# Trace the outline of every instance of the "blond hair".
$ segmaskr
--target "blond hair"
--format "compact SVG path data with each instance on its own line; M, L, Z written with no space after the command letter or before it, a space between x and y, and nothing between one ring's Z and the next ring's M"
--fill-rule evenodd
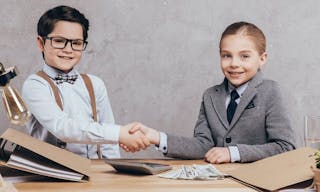
M221 43L224 37L225 37L229 35L234 35L238 34L252 37L254 42L256 45L257 50L260 55L266 52L266 39L264 34L258 27L253 24L245 22L237 22L228 26L222 34L221 36L219 48L220 48L221 51Z

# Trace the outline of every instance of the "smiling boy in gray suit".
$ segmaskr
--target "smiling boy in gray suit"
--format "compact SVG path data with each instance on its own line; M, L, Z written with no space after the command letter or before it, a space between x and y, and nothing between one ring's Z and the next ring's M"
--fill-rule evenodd
M275 81L263 79L260 69L265 64L267 56L266 51L266 41L263 32L253 24L244 22L240 22L229 25L221 36L220 45L220 58L221 68L225 78L222 84L211 87L204 92L199 115L194 131L194 138L189 138L165 134L140 124L130 130L132 134L139 129L146 134L152 144L156 144L159 148L166 156L187 159L196 159L205 158L209 163L251 162L294 149L294 134L282 102L279 86ZM126 150L129 151L125 146L121 146Z

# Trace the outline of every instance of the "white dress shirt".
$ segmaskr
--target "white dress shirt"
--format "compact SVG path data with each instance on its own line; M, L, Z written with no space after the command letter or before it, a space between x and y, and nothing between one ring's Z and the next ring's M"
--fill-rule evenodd
M228 147L230 154L231 162L236 162L241 160L239 151L237 146L228 146ZM241 98L248 85L248 82L242 85L237 88L236 89L237 92L239 96L239 98L234 101L238 104L239 104ZM231 98L231 93L235 88L229 81L228 83L228 88L229 94L227 96L225 106L226 104L226 110L230 102Z
M93 85L96 100L97 114L98 121L94 123L89 94L83 80L77 71L74 68L68 75L78 74L78 78L73 85L67 82L60 84L56 84L63 104L63 112L56 103L53 92L48 82L44 79L36 74L30 75L24 83L22 90L22 96L28 108L32 114L31 120L26 126L30 134L34 137L57 146L57 138L67 143L66 149L82 156L92 159L98 158L97 153L97 148L95 144L102 144L101 147L102 156L106 158L120 158L118 142L120 126L115 124L113 115L106 88L102 80L95 76L89 75ZM52 79L61 72L45 64L42 70Z
M158 147L156 148L159 150L164 153L167 153L168 149L167 142L167 137L166 133L162 132L160 132L160 142ZM236 162L241 160L240 158L240 154L237 146L228 146L228 147L230 154L231 162ZM235 100L238 105L239 103L241 98L248 85L248 82L242 85L237 88L236 89L240 97L239 98ZM226 103L225 104L227 109L231 99L231 93L235 88L233 85L228 82L228 89L229 93L226 99Z

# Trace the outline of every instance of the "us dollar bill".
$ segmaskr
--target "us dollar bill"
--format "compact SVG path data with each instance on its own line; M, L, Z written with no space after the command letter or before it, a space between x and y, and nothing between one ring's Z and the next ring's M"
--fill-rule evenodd
M162 178L175 179L198 180L208 180L219 179L223 179L225 175L222 173L211 164L202 165L194 164L192 165L183 165L179 168L157 175Z

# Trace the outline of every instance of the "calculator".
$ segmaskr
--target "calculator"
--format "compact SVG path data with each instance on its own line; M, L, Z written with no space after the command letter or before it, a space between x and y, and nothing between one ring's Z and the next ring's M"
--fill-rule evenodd
M156 163L144 162L131 161L119 160L106 160L105 162L110 165L119 172L129 173L132 174L136 174L151 175L158 174L165 171L170 170L173 168L169 165Z

